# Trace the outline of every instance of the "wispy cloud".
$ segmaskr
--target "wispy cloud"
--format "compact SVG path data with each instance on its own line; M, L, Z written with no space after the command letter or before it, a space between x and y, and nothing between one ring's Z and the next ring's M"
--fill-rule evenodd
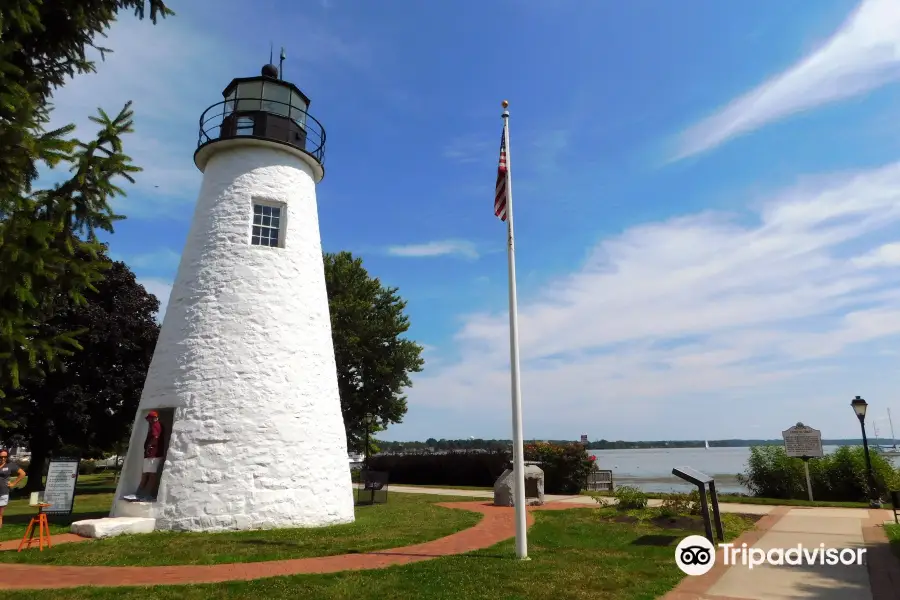
M201 176L191 160L198 133L198 117L207 107L217 101L217 94L231 78L236 51L178 17L169 18L156 25L129 17L115 23L101 44L114 50L102 62L97 55L97 73L77 76L54 94L53 126L75 123L77 137L89 138L97 127L88 120L101 107L113 115L129 100L133 101L135 132L124 139L125 151L144 172L136 174L136 185L125 185L129 197L118 199L116 209L130 217L150 217L162 215L190 218L182 212L184 205L195 200ZM48 178L61 176L50 172Z
M136 270L144 270L151 269L155 271L169 271L177 268L180 260L180 254L169 248L162 248L151 252L136 254L122 259L132 268Z
M458 137L452 140L444 146L442 153L443 157L449 160L461 163L480 163L489 164L490 157L494 154L499 155L500 141L499 132L497 138L491 143L485 136L471 134Z
M155 25L129 17L116 22L101 44L113 50L102 62L97 54L97 73L77 76L54 94L53 126L76 123L78 137L89 138L97 127L88 120L101 107L114 115L129 99L133 101L135 132L124 139L125 151L143 171L135 176L135 185L125 184L128 197L117 200L116 210L134 218L164 217L187 220L191 217L190 204L194 202L202 177L194 165L192 157L197 144L200 115L210 106L222 100L220 92L233 77L257 74L258 65L251 71L241 71L248 63L246 49L216 35L200 25L197 18L176 15ZM288 52L288 67L327 73L337 64L373 74L373 52L363 39L346 39L311 18L296 16L292 25L310 33L306 38L306 45L316 48L316 53ZM58 180L64 173L44 172L44 181ZM209 11L219 7L212 2L206 2ZM203 8L192 6L191 10L203 15Z
M634 428L633 422L687 403L697 408L698 397L743 398L744 403L710 402L702 407L707 423L755 417L779 403L779 387L814 376L813 384L846 385L838 379L824 378L823 369L850 368L847 355L864 344L874 352L878 342L900 334L900 270L864 269L866 256L895 256L897 242L877 250L870 237L900 228L900 162L876 170L815 179L777 195L758 210L751 224L729 214L701 213L637 226L599 244L579 270L546 284L538 295L520 300L519 312L522 373L531 423L571 422L572 415L610 428ZM502 312L467 315L452 347L444 347L441 354L463 357L421 374L410 392L410 407L421 403L450 410L480 409L504 422L508 392L508 317ZM821 391L808 388L792 396L791 403L818 404ZM785 421L809 417L791 414ZM779 416L791 408L778 406Z
M863 94L900 78L900 4L895 0L864 0L833 36L817 50L790 68L734 101L718 112L691 127L681 135L674 161L709 150L731 139L793 114L823 105Z
M400 257L423 258L446 256L459 256L470 259L477 259L479 256L476 246L473 242L462 240L445 240L443 241L435 241L419 244L398 245L389 247L386 252L390 255Z
M900 266L900 243L888 243L864 255L854 259L854 263L863 268L896 267Z

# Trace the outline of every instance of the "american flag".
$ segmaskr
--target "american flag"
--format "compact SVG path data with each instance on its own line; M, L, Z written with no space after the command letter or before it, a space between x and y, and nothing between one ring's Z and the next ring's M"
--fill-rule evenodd
M508 173L507 166L507 158L505 129L505 125L501 135L500 157L499 158L498 171L495 189L495 201L494 206L495 214L502 221L506 221L507 217L507 195L508 191L507 182L507 177Z

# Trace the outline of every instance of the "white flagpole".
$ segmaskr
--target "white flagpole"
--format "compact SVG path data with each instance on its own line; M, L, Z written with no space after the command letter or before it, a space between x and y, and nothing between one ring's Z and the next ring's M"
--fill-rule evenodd
M509 133L509 119L508 102L504 100L502 117L504 121L504 137L506 152L506 194L506 209L508 229L509 313L510 327L510 350L513 444L514 496L516 532L516 550L517 558L527 561L527 515L525 503L523 434L520 383L517 303L514 232Z

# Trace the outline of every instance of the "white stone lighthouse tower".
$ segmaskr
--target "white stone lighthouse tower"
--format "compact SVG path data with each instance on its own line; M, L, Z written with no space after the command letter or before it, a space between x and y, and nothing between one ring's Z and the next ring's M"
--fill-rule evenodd
M158 529L204 531L328 525L354 521L354 502L338 388L317 210L316 185L323 177L324 129L308 112L309 100L296 86L280 79L279 68L266 64L260 76L234 79L223 92L225 100L209 108L201 118L200 137L194 159L204 178L157 345L147 377L111 516L153 517ZM134 503L123 499L139 487L145 467L144 446L150 410L157 411L163 432L162 456L155 479L159 486Z

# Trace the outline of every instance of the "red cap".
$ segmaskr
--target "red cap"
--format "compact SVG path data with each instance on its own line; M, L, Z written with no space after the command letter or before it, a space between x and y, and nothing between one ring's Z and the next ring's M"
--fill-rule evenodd
M158 414L157 411L153 410L152 410L147 413L146 418L152 418L150 417L157 418L158 418Z

